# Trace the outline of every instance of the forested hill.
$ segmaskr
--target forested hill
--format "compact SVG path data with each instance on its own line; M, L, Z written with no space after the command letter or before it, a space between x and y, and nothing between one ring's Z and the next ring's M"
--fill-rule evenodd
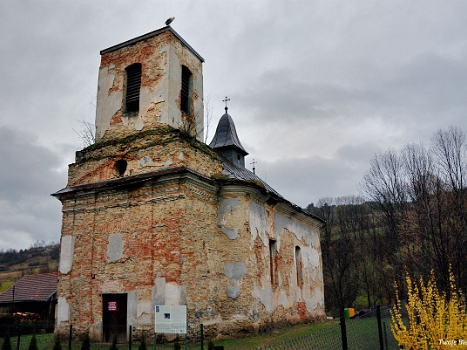
M8 251L0 250L0 292L6 289L24 275L31 274L53 272L57 271L58 267L59 249L59 244L52 242L48 244L38 241L28 249L22 249L18 251L10 248Z

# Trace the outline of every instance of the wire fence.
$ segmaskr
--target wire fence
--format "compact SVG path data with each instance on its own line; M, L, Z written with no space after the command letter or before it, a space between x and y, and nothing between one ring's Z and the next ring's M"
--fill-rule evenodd
M359 317L352 319L346 319L342 317L339 324L333 325L311 334L277 343L259 347L256 350L320 350L333 350L337 349L352 350L398 350L399 346L390 329L390 318L389 307L383 307L385 308L375 309Z
M399 347L390 330L391 321L388 306L370 311L365 314L353 319L346 319L342 317L339 323L331 325L306 335L297 337L273 344L257 347L256 350L334 350L338 349L349 350L398 350ZM209 349L209 341L203 332L203 325L200 325L199 331L191 332L189 346L184 334L153 334L148 331L136 330L129 327L125 342L118 345L118 349L124 349L137 350L144 341L148 348L165 349L175 349L179 343L181 349ZM28 350L33 334L37 339L39 349L52 349L56 340L53 335L54 327L53 323L32 321L15 324L0 324L0 338L4 343L4 334L8 333L13 350ZM84 340L84 334L75 332L71 325L68 334L62 334L59 340L63 350L81 350ZM90 349L99 350L109 349L109 342L101 342L90 340ZM156 345L154 348L154 339L156 339Z
M26 350L30 349L33 336L37 345L37 349L42 350L46 350L54 349L57 341L60 345L60 349L65 350L79 350L83 349L102 350L107 350L111 349L113 338L113 334L110 340L102 341L90 338L88 333L77 331L71 325L67 331L59 336L54 336L54 324L37 321L29 321L31 322L11 323L0 323L0 345L2 349L7 337L12 350ZM123 342L121 337L116 336L118 349L138 350L144 342L146 349L155 349L159 350L174 349L208 349L208 340L204 339L203 332L203 325L201 325L197 331L192 331L191 337L189 343L185 334L155 334L148 330L135 329L131 326L127 327L123 326ZM153 344L156 338L157 343Z

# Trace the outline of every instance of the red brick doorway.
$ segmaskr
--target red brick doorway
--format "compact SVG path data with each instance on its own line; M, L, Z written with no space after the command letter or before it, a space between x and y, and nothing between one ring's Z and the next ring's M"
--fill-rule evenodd
M117 343L125 343L127 340L127 294L102 294L103 306L103 319L104 341L107 342L112 342L114 337L117 336Z

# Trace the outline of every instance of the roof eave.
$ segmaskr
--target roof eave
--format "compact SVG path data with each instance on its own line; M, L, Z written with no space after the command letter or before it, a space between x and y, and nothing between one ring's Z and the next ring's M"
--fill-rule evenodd
M148 39L165 32L170 31L173 35L179 39L181 43L191 51L201 62L205 62L204 58L198 53L170 26L167 26L151 32L150 32L132 39L128 40L124 42L110 47L106 49L100 51L101 55L118 50L125 47L133 45L141 41Z

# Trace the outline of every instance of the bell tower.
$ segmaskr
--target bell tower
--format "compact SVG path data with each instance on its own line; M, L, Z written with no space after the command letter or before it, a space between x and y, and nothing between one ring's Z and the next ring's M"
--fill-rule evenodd
M169 25L160 29L111 47L100 52L101 56L98 84L96 118L96 142L129 136L134 133L151 129L156 129L162 125L167 125L189 133L202 142L204 126L202 65L204 59L176 32Z

